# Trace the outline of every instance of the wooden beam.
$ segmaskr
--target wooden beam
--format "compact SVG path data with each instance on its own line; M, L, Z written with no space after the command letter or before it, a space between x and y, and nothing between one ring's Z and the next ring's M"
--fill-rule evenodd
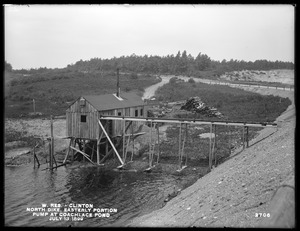
M80 150L73 147L71 147L72 149L80 153L88 160L93 164L95 165L95 163L89 158L87 154Z
M256 123L238 122L217 121L206 121L195 119L164 119L160 118L160 119L150 117L146 118L136 117L125 117L111 116L107 116L101 115L100 118L102 120L116 120L137 121L141 121L146 122L153 121L151 122L174 123L182 123L195 124L199 124L203 125L206 124L208 125L213 124L227 126L239 126L260 127L271 127L276 128L278 124L274 123L263 123L265 122L260 123Z

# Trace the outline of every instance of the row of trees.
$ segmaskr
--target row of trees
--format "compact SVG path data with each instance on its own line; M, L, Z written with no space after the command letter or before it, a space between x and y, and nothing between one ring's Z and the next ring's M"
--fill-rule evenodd
M288 69L294 69L294 64L290 62L259 60L254 61L234 60L232 59L228 61L226 60L219 61L213 60L205 54L199 53L195 58L184 50L181 54L180 50L176 55L158 56L147 56L149 55L139 56L133 54L129 56L122 56L118 58L115 57L110 59L93 58L85 61L81 60L62 69L52 69L56 71L76 71L83 72L106 71L111 71L117 68L124 72L146 73L159 74L176 74L195 75L202 71L214 71L217 76L227 71L236 71L245 69L252 70ZM16 72L23 73L40 73L50 71L46 68L38 68L40 69L23 70L16 70Z

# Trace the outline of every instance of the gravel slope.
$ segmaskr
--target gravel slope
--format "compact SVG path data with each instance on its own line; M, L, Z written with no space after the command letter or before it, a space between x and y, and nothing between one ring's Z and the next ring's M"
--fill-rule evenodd
M294 150L295 116L294 104L292 104L287 111L280 116L280 125L275 133L255 145L251 146L222 164L200 179L194 184L187 189L183 190L181 194L172 200L163 208L141 217L135 219L127 226L160 227L189 227L193 226L200 227L258 227L270 218L264 217L256 217L254 213L270 213L271 217L273 212L268 210L272 198L278 187L288 181L293 181L295 168L294 159ZM269 92L259 92L259 89L246 89L265 94L281 95L284 97L289 97L294 103L294 97L293 92L278 91L274 90ZM263 137L271 132L267 129L265 129L259 134Z

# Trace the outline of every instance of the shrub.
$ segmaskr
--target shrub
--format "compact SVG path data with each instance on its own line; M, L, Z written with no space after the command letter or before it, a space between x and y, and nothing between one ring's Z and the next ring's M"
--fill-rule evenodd
M189 78L188 83L192 83L191 84L195 83L195 80L193 78Z
M138 77L137 73L131 73L131 74L130 78L133 79L138 79Z
M172 77L169 81L170 84L175 84L178 78L176 77Z

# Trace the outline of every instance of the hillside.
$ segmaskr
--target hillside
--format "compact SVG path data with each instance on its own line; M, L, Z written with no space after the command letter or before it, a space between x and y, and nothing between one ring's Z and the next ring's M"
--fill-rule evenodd
M61 70L50 70L46 72L29 74L5 73L5 117L14 118L27 117L34 112L33 103L33 98L35 101L35 111L43 116L56 115L60 115L64 114L67 107L81 95L100 94L112 93L116 91L116 84L117 80L116 73L112 72L102 72L98 71L92 72L84 72ZM128 92L133 91L142 96L145 88L160 81L156 76L147 74L143 75L138 75L134 73L124 73L120 75L120 85L121 91Z
M258 143L246 149L239 154L234 156L201 178L194 184L181 192L181 194L169 202L161 209L141 217L136 218L127 226L160 227L256 227L265 226L273 217L278 211L270 210L270 206L272 198L280 185L284 184L288 181L291 181L293 186L295 169L294 158L294 146L295 116L294 105L291 105L280 117L280 125L275 133ZM293 101L294 97L292 92L274 91L270 94L277 94L287 96ZM256 217L256 213L269 213L271 217ZM270 133L266 128L260 134L263 138L266 133ZM278 227L290 227L288 222L287 224L281 223ZM258 89L251 89L258 92ZM292 218L284 218L285 220Z

